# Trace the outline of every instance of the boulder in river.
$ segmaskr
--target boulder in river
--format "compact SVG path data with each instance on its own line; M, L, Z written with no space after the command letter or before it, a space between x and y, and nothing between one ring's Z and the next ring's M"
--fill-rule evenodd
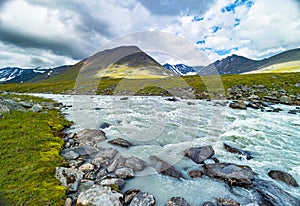
M118 138L114 139L107 142L114 145L116 145L127 148L131 146L132 146L132 144L126 140L122 138Z
M228 144L224 143L224 147L226 150L227 151L231 153L238 154L238 157L241 159L248 159L246 160L252 159L252 157L250 153L248 151L244 151L240 149L233 147Z
M134 178L132 177L134 177L134 173L133 169L129 168L125 168L127 167L123 168L122 168L115 170L115 175L116 173L117 177L124 179Z
M286 172L277 170L272 170L268 172L268 177L269 175L272 179L279 180L286 183L287 184L295 187L299 187L298 183L296 181L293 177L293 176Z
M102 129L104 129L110 127L110 124L106 122L105 122L101 124L100 127Z
M230 199L219 198L215 199L217 200L217 205L220 206L240 206L240 204L234 200Z
M155 156L151 156L151 160L153 161L154 165L154 166L158 172L164 175L173 177L179 179L183 177L183 175L173 166L161 159Z
M249 166L239 165L238 165L231 163L217 163L213 164L208 164L203 166L205 174L210 177L220 179L227 183L229 185L243 186L247 186L251 185L254 178L254 174L252 170Z
M167 202L166 206L190 206L188 202L182 197L173 197Z
M242 101L235 101L231 103L230 102L229 107L233 109L237 109L246 110L247 108L246 104Z
M260 195L261 200L262 204L259 205L271 205L269 206L278 205L298 206L300 205L300 201L299 199L292 196L277 186L277 185L270 181L267 181L255 178L254 182L253 183L255 189Z
M121 168L125 167L133 169L135 171L140 171L144 169L147 165L148 164L144 161L138 158L133 156L127 157L120 156L118 160L118 166L116 167Z
M119 200L123 198L123 195L117 192L111 190L111 188L109 187L98 185L93 185L92 187L87 190L80 193L77 200L76 206L91 206L89 205L98 206L111 205L118 206L122 206L122 202Z
M141 191L137 189L129 189L131 190L127 190L124 194L124 201L125 205L129 205L132 200L134 197L136 195Z
M212 147L213 146L202 146L204 147L192 148L191 148L185 151L185 156L189 157L189 158L195 162L195 163L200 164L207 159L211 158L215 153Z
M155 204L155 200L153 196L148 194L147 192L140 192L134 196L129 206L154 206Z
M77 138L80 145L88 145L93 146L97 144L97 143L102 141L106 139L106 137L105 132L104 132L101 130L94 130L86 129L81 131L77 134Z

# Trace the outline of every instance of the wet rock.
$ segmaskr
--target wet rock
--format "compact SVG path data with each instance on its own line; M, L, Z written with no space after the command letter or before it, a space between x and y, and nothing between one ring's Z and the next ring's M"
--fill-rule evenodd
M132 190L127 190L124 195L124 201L125 205L129 205L134 197L136 195L141 191L137 189L130 189Z
M72 206L72 204L73 202L71 198L67 198L64 204L64 206Z
M108 173L115 171L116 167L117 168L119 160L118 162L118 159L115 159L111 164L108 168L107 166L107 169Z
M115 175L116 173L117 177L124 179L134 178L132 177L134 177L134 173L133 169L129 168L122 168L115 170Z
M122 204L120 201L121 198L123 198L123 195L119 193L112 191L110 187L105 187L98 185L94 185L89 189L79 194L77 201L76 206L91 206L89 205L98 206L112 205L115 206L122 206Z
M255 188L260 195L262 200L261 199L262 204L260 205L280 205L299 206L300 204L300 200L292 196L283 190L273 183L272 182L259 179L255 179L253 183Z
M153 161L155 169L160 173L164 175L173 177L178 179L183 178L183 175L173 166L166 162L155 156L151 156L151 158L149 158Z
M220 206L240 206L240 205L239 203L235 201L230 199L219 198L215 199L217 200L217 205Z
M205 165L203 166L205 174L210 177L220 179L227 183L229 185L243 186L247 186L251 185L254 178L254 175L252 169L248 166L238 165L230 163L214 163L216 164L211 164Z
M105 186L109 186L116 185L120 190L125 184L125 180L120 178L112 178L110 179L105 179L100 182L100 185Z
M93 146L97 144L97 143L102 141L106 139L105 132L104 132L101 130L93 130L87 129L82 131L81 131L77 134L77 138L80 145L88 145Z
M104 129L110 127L110 124L105 122L101 124L100 127L102 129Z
M93 170L94 170L95 166L93 164L87 163L82 165L78 168L78 169L83 172L89 172Z
M237 101L239 102L233 102L229 104L229 107L233 109L237 109L246 110L247 108L246 104L242 101Z
M57 167L56 170L56 178L60 181L62 185L68 187L69 189L69 191L73 192L77 191L79 185L82 178L83 178L83 174L79 170L72 168Z
M62 151L62 156L63 156L67 153L71 151L72 151L79 154L81 156L90 156L97 153L98 151L99 150L94 147L87 145L82 145L82 146L71 148L66 149Z
M279 103L280 102L278 98L275 96L264 96L263 98L264 100L276 103Z
M210 158L215 154L213 148L210 146L202 146L204 147L192 148L191 148L185 151L185 156L189 157L191 159L196 163L199 164L203 163L203 161Z
M144 192L140 192L134 196L129 206L154 206L155 204L155 200L153 196L148 194L149 193Z
M41 112L43 109L42 105L38 104L34 104L29 110L29 111L36 112Z
M284 111L280 108L274 108L273 107L272 112L276 112L277 113L281 111Z
M186 200L182 197L173 197L167 202L166 206L190 206Z
M288 113L291 114L292 114L296 115L298 111L299 110L289 110Z
M247 105L247 107L254 109L260 109L260 106L258 104L251 102L250 101Z
M177 101L180 101L178 98L174 97L170 97L164 100L168 101L175 102Z
M126 157L124 164L125 167L133 169L135 171L140 171L144 169L147 165L146 162L136 157L132 156L127 158Z
M101 148L99 152L97 153L95 157L92 161L92 165L93 164L98 167L99 167L106 161L110 162L109 163L107 166L106 164L106 168L110 165L111 165L111 161L115 156L118 152L118 150L111 148Z
M226 150L227 151L231 153L238 154L239 159L245 159L249 160L253 158L252 157L251 155L248 151L244 151L240 149L238 149L229 145L225 143L224 142L224 147Z
M283 95L285 96L281 96L279 100L281 102L279 103L287 104L291 104L291 98L289 96Z
M211 202L205 202L201 205L204 206L215 206L215 204Z
M203 176L203 172L199 170L193 170L189 171L189 176L192 178L199 178Z
M128 100L128 97L121 97L120 100Z
M131 146L132 146L132 144L126 140L121 138L116 138L118 139L114 139L107 142L114 145L116 145L127 148Z
M289 185L296 187L299 187L298 183L296 181L293 177L293 176L286 172L277 170L272 170L268 172L268 177L269 175L272 179L277 180L284 182Z
M1 104L1 101L0 103L0 114L3 114L10 113L10 109L5 105Z
M68 160L73 160L77 159L80 155L77 153L71 150L67 152L62 154L62 158L63 157Z

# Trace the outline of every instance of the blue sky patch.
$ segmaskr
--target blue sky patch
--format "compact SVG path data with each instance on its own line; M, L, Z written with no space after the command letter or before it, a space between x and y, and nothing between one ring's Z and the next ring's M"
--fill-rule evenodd
M192 21L192 22L196 22L201 21L205 18L202 17L194 16L193 20Z
M200 40L195 43L197 44L205 44L205 40Z
M237 51L238 51L238 47L234 47L236 48L226 49L218 50L214 50L214 52L221 56L224 55L230 54L232 50Z
M253 6L254 2L251 0L237 0L233 3L228 5L221 9L222 14L223 13L228 12L233 12L233 13L235 12L235 8L240 6L244 6L244 5L249 9Z
M223 28L219 26L215 26L211 29L213 30L212 33L216 33L218 31L222 29Z

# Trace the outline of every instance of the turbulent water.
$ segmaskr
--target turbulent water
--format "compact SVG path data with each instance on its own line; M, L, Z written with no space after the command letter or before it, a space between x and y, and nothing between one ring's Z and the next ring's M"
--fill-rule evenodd
M123 156L136 156L148 162L150 155L155 155L168 162L175 165L186 177L189 170L200 167L182 154L184 150L193 146L212 145L215 151L215 156L222 162L227 162L251 166L257 178L270 181L294 197L300 200L300 189L288 186L284 183L272 180L267 174L270 169L276 169L288 172L300 183L300 140L299 136L300 126L299 115L288 114L289 109L294 109L294 106L278 105L273 106L285 110L278 113L263 112L256 110L234 110L215 101L185 100L174 102L167 101L161 97L130 97L126 101L117 96L79 96L57 95L38 95L54 99L68 106L62 109L67 118L75 123L70 130L75 132L85 129L97 129L104 121L111 125L104 130L109 140L120 137L129 140L134 146L128 149L118 149ZM244 204L255 205L251 200L255 198L250 191L237 187L232 190L222 182L208 177L201 178L180 180L160 175L152 168L148 167L132 179L127 181L124 190L136 188L154 195L157 205L164 205L172 196L182 196L192 205L197 205L206 201L210 201L217 197L224 198L231 198ZM250 160L241 160L234 154L228 153L223 146L223 142L235 147L250 151L254 158ZM103 142L107 148L113 146Z

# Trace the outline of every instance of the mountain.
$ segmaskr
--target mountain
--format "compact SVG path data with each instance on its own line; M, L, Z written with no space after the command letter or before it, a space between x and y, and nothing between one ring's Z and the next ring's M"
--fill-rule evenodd
M178 75L193 75L197 74L196 69L195 71L194 67L188 66L183 64L179 64L173 65L166 63L168 64L164 64L163 66L170 71Z
M198 74L201 75L209 75L216 74L216 70L220 74L233 74L250 73L248 72L255 73L260 73L266 70L269 72L288 72L299 71L300 65L300 49L292 49L294 50L289 50L267 58L260 60L252 60L245 57L236 55L232 55L221 60L217 60L217 61L201 69Z
M67 69L70 66L61 66L61 67L46 69L37 68L33 69L26 69L15 67L8 67L0 69L0 82L13 83L19 83L31 81L34 79L41 80L49 77L49 76L57 74Z
M60 74L56 75L48 80L47 81L69 80L82 79L91 80L97 78L109 77L114 78L126 78L130 79L149 78L161 78L175 75L169 71L159 64L159 63L136 46L122 46L111 49L108 49L97 53L81 61ZM78 75L80 71L80 77Z
M8 67L0 69L0 82L6 82L15 83L24 82L36 77L46 72L46 70L37 68L35 69L24 69L16 67Z

